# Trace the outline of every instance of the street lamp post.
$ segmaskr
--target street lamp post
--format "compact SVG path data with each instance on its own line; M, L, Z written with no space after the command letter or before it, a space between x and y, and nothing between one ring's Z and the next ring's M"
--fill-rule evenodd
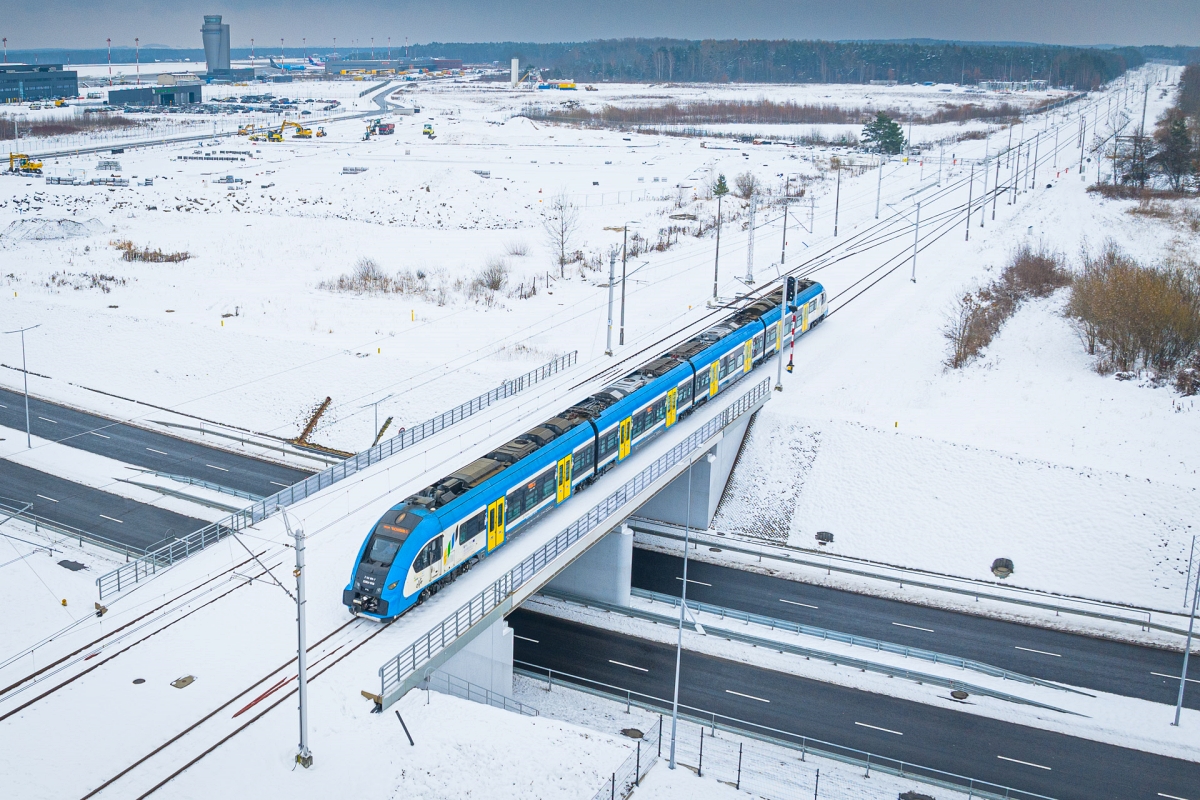
M22 359L22 370L24 382L24 397L27 437L27 448L31 449L30 415L29 408L28 381L28 371L26 365L25 345L24 336L25 331L31 330L41 326L39 324L19 329L5 332L5 334L14 334L19 333L21 337Z
M682 640L682 635L685 618L687 612L686 601L688 550L690 546L690 516L692 497L692 471L695 465L694 461L688 465L688 482L687 505L685 512L685 540L679 626L678 628L674 688L672 708L672 727L669 760L669 769L676 769L676 749ZM717 459L713 453L708 453L706 457L710 465Z
M374 427L375 435L378 436L379 429L378 416L378 405L390 399L396 395L393 392L385 397L367 404L359 408L365 408L369 406L374 407Z
M613 356L612 343L613 313L614 288L615 278L615 263L616 253L610 253L610 273L608 285L608 302L607 331L606 348L605 355Z

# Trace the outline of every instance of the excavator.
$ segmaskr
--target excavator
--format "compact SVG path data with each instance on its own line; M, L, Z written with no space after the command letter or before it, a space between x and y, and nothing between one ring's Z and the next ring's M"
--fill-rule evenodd
M22 154L15 154L10 152L9 160L10 164L9 171L13 173L29 175L42 175L42 170L43 162L32 160L28 155Z
M295 132L292 138L303 139L309 139L313 138L313 133L312 129L305 127L299 123L288 121L284 121L279 130L280 136L289 128L294 128Z

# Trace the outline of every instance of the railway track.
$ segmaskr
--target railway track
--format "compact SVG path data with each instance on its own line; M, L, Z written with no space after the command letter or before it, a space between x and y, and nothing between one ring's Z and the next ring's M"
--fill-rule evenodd
M191 588L179 593L143 614L21 678L0 690L0 722L40 701L170 627L266 575L266 569L244 575L237 571L268 554L263 551ZM29 694L58 679L57 683L38 694Z
M232 696L222 704L116 773L80 799L87 800L94 798L145 798L153 794L274 709L297 692L296 658L292 658ZM315 680L386 629L391 623L380 625L369 620L355 618L337 628L308 648L309 682Z

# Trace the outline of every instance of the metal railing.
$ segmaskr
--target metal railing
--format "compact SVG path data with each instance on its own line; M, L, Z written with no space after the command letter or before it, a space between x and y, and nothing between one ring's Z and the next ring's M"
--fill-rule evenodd
M96 582L101 600L149 577L228 535L258 523L272 514L276 508L290 506L471 416L498 401L514 395L573 365L577 358L577 351L573 351L515 379L506 381L494 389L421 424L410 427L395 436L259 501L223 519L165 545L97 578Z
M696 601L688 599L687 604L689 609L743 622L820 638L826 641L832 641L926 661L937 664L944 664L1008 680L1094 697L1086 692L1046 680L1014 672L985 663L952 655L822 628ZM680 598L640 588L633 587L630 594L655 602L662 602L678 608Z
M539 711L535 708L507 696L467 681L440 670L438 670L425 677L423 688L454 696L527 716L539 716Z
M379 668L381 695L386 706L393 698L388 698L404 681L508 599L517 590L587 534L609 521L610 517L646 489L665 473L770 394L770 378L762 381L628 481L564 530L491 584Z
M234 488L224 486L201 479L192 477L151 470L147 470L144 474L148 474L166 478L178 482L203 488L255 502L263 500L263 496L257 495Z
M936 577L969 583L979 583L990 589L989 583L959 577L843 556L828 556L826 561L816 561L802 556L820 554L790 545L775 543L766 546L730 538L705 538L705 532L691 531L690 538L694 544L711 546L738 553L776 560L785 563L899 584L901 588L908 586L945 592L975 599L1006 603L1055 612L1055 616L1069 614L1137 626L1144 630L1154 629L1183 636L1187 631L1151 620L1151 613L1172 614L1162 609L1148 609L1086 598L1060 595L1063 599L1111 609L1133 611L1146 614L1146 620L1048 602L1007 596L977 588L944 585L907 576ZM679 527L633 517L629 524L637 532L682 543L684 535L666 529ZM861 563L881 569L889 569L908 574L894 575L836 564L834 559ZM1016 586L1002 588L1015 592L1054 597L1051 593ZM1186 617L1185 613L1179 611L1178 616ZM799 554L794 557L787 550Z
M124 554L126 558L143 555L146 551L142 549L112 540L100 535L43 517L17 505L15 500L4 498L7 502L0 502L0 511L16 519L23 521L34 526L35 531L39 531L43 528L68 538L77 540L81 547L85 541L118 553Z
M904 761L767 726L680 703L679 717L709 729L714 735L721 730L801 752L802 760L808 753L865 768L868 774L873 770L956 791L969 791L975 797L997 800L1055 800L1047 796ZM514 659L514 673L547 682L548 691L552 690L555 678L569 688L631 705L656 713L670 711L672 704L671 700Z

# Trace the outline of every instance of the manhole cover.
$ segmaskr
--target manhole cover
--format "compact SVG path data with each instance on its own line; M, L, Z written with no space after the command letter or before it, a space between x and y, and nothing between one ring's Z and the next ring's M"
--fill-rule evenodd
M966 692L961 690L955 690L951 692L951 697L957 700L964 700L970 695Z
M636 739L640 739L644 736L643 732L635 728L626 728L621 731L622 734L629 738Z
M82 563L70 560L61 560L57 564L71 571L78 571L86 569L86 565L82 564Z
M139 678L132 680L132 684L138 685L142 684L146 682L145 679Z
M172 682L171 685L176 688L182 689L194 682L195 678L194 676L189 675L180 678Z
M710 551L713 552L718 553L722 552L722 548L713 547L709 547Z

